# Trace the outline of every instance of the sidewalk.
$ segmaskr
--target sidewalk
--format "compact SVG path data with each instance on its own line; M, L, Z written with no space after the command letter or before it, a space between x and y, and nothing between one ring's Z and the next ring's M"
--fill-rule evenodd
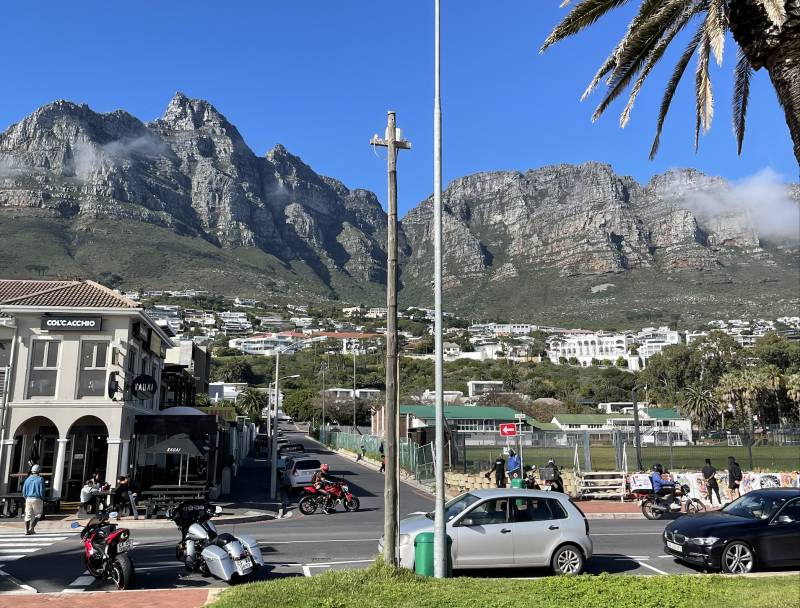
M60 608L85 608L111 599L113 593L114 605L120 605L137 606L137 608L197 608L211 604L216 601L216 597L222 589L174 589L172 590L106 591L75 593L52 593L29 595L25 595L23 601L27 607L56 606Z
M236 475L231 481L231 494L222 496L212 503L223 507L223 513L212 520L217 525L256 522L278 518L283 506L281 499L269 500L269 466L266 460L248 457L243 462ZM89 517L78 519L77 508L71 510L63 509L60 513L47 515L36 527L38 532L69 530L72 523L76 521L87 522ZM147 529L172 528L176 525L165 518L145 520L142 513L137 520L130 516L121 517L117 525L132 529ZM25 529L24 521L20 519L0 519L0 532L18 532Z

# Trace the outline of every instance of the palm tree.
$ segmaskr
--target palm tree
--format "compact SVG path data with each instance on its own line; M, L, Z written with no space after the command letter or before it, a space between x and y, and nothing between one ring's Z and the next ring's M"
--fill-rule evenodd
M737 63L734 73L733 124L739 154L742 148L752 72L765 67L783 108L794 146L795 156L800 164L800 94L797 90L797 81L800 74L800 49L795 42L800 34L800 21L793 16L800 8L800 0L641 0L638 13L631 22L625 35L602 65L584 94L583 99L606 77L607 91L591 120L595 120L632 84L628 102L619 121L623 128L629 120L634 102L645 80L678 34L691 25L694 31L668 82L661 104L656 133L650 156L652 161L658 150L662 128L676 90L693 55L697 52L698 64L695 73L696 118L695 145L697 149L701 127L704 133L710 128L713 115L713 99L709 68L712 56L721 65L726 34L729 30L738 46ZM540 51L592 25L607 13L626 4L630 0L583 0L577 4L562 22L550 33Z
M765 379L766 387L770 394L774 397L777 409L778 423L781 428L783 425L783 421L781 407L781 394L783 387L783 376L780 369L777 365L769 364L760 370Z
M786 388L787 396L795 405L798 411L797 414L800 415L800 373L796 373L794 374L789 374L785 376L784 383Z
M253 414L260 414L263 409L267 407L267 401L266 394L257 390L255 387L248 387L236 401L236 408L240 413L248 415Z
M697 423L700 431L704 430L709 422L715 418L719 411L718 403L713 399L711 391L705 389L701 386L694 385L686 386L685 393L685 400L682 410L693 422Z
M756 371L751 369L745 369L740 374L740 379L741 397L745 406L746 413L748 421L748 430L752 441L754 438L753 402L758 402L766 391L766 383L765 378ZM762 418L761 423L765 424Z
M740 406L741 402L740 393L740 381L738 372L728 372L721 377L716 388L716 395L724 411L730 404L733 408L734 417L737 428L739 426L740 416Z

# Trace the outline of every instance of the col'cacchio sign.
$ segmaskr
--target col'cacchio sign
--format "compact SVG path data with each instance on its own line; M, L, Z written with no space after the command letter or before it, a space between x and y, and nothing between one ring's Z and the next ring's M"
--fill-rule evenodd
M46 315L41 317L41 329L52 331L100 331L102 328L102 317L96 317L60 316L54 316Z

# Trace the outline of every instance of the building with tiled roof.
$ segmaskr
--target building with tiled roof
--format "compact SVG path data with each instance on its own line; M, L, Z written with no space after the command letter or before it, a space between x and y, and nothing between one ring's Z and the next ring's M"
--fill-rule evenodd
M84 481L96 471L112 484L118 474L129 472L133 451L130 445L136 417L159 412L168 387L165 383L165 353L173 344L164 332L134 301L94 281L0 280L0 369L7 380L0 384L0 404L5 406L0 452L0 493L20 490L19 482L28 471L31 456L37 458L54 496L75 500Z

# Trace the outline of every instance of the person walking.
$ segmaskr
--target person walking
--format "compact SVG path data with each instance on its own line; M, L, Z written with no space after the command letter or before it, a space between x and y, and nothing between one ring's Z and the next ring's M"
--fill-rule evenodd
M488 480L494 471L496 487L501 488L505 486L505 460L503 459L503 455L501 452L496 460L492 468L487 472L486 477Z
M716 473L716 469L712 465L710 459L705 459L705 465L702 470L702 475L706 486L710 505L713 506L713 499L712 492L716 494L719 505L722 506L718 483L715 477Z
M732 501L739 497L739 490L743 475L740 466L735 461L734 456L728 456L728 488L729 500Z
M34 464L31 469L30 475L26 480L23 486L23 497L25 500L25 519L26 535L30 535L35 534L35 527L41 517L43 510L43 501L45 493L45 486L44 481L40 475L40 465Z

